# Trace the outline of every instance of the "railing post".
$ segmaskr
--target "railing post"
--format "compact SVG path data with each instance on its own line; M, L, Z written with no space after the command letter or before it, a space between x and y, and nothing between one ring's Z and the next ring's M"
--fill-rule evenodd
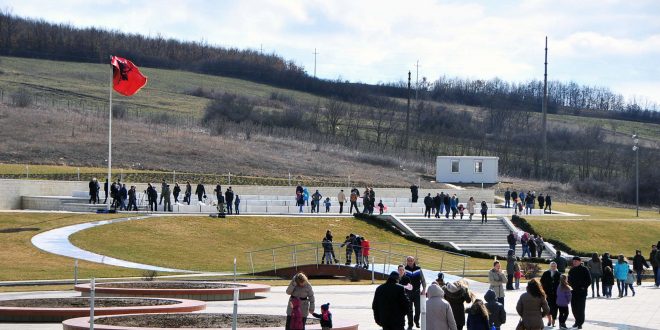
M375 269L374 271L375 265L375 257L373 257L371 261L371 283L374 284L375 282Z
M467 259L464 255L464 260L463 269L462 276L465 277L465 275L466 265Z
M253 276L255 272L254 268L255 269L254 267L253 258L252 252L250 252L250 260L252 271Z
M272 249L272 253L273 265L275 276L276 274L277 270L275 254L275 249Z
M315 255L317 270L319 266L318 251L319 253L318 243L315 243Z
M89 329L92 330L94 329L94 310L95 290L95 278L91 278L90 289L90 302L89 300L90 310Z
M75 259L74 264L74 286L78 284L78 259Z
M444 267L443 269L444 259L445 253L443 253L441 257L441 260L440 271L443 271Z
M293 260L294 266L297 272L297 252L296 245L294 245L294 246Z

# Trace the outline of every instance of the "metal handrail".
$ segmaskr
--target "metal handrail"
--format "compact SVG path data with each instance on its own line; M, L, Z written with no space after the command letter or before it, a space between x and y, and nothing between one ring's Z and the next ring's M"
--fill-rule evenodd
M445 266L449 264L454 266L453 270L461 271L464 275L467 267L469 256L458 253L431 248L419 247L401 243L393 243L375 242L370 244L370 262L377 256L383 263L385 273L385 264L397 264L393 261L399 259L404 263L407 256L411 255L411 253L402 253L399 251L392 251L392 247L415 249L415 255L419 265L424 264L428 267L437 267L437 270L446 270ZM250 267L254 275L256 268L260 269L265 266L259 267L255 266L254 256L264 253L264 258L272 259L272 264L269 262L264 263L267 269L273 269L276 273L278 268L291 267L297 268L300 265L318 265L323 263L323 258L319 259L319 252L323 255L323 251L322 242L302 242L304 243L289 244L266 249L245 252L249 255ZM341 251L341 245L344 243L336 243L332 242L333 251L337 250ZM341 265L341 261L344 256L342 252L334 254L339 261L337 266ZM462 260L445 260L446 255L464 259ZM428 254L440 254L437 256L431 256ZM283 260L278 263L278 256ZM435 258L439 257L439 262Z

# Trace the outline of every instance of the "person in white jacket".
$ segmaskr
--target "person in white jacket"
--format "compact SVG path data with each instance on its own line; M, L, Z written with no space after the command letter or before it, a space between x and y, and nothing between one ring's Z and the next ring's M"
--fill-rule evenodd
M450 304L444 299L444 292L441 287L434 282L434 283L430 285L427 292L428 298L426 302L426 330L457 330L457 326L453 314Z

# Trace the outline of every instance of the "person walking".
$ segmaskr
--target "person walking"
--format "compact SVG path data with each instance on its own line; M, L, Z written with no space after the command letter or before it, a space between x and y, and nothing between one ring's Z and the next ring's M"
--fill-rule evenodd
M544 292L538 279L531 279L528 283L526 290L526 292L521 295L517 303L516 310L522 321L520 321L526 330L540 330L544 329L543 318L547 316L549 312L549 307L546 298L546 293Z
M440 193L442 194L437 194L435 195L437 196L433 197L432 210L435 210L434 214L435 218L440 218L440 215L443 214L444 208L444 194Z
M546 300L550 309L548 325L554 327L557 317L558 310L557 297L557 289L560 284L560 277L562 276L557 269L557 264L554 262L550 262L550 269L544 272L541 278L541 283L542 287L546 293ZM560 320L560 324L562 323Z
M530 233L524 232L520 239L521 243L521 247L522 251L521 258L525 258L526 254L529 257L531 257L531 253L529 247L529 234Z
M550 195L547 195L545 198L545 205L544 212L545 214L547 209L551 215L552 213L552 200Z
M449 218L449 214L451 210L451 198L448 192L444 197L443 200L443 205L445 209L445 218L447 219Z
M486 202L482 200L481 205L481 224L487 223L487 217L488 207Z
M434 203L430 193L424 198L423 202L425 207L424 217L430 218L431 214L431 208L433 203Z
M504 289L504 284L507 283L507 278L501 270L501 266L499 261L494 261L493 268L489 271L488 276L489 283L490 285L489 290L493 290L497 296L497 301L504 305L504 298L505 294Z
M456 196L455 194L451 196L450 203L450 207L452 215L452 219L455 220L457 212L458 212L457 205L458 207L459 200Z
M355 188L354 190L351 190L350 199L350 208L349 213L353 214L353 209L355 209L355 213L359 213L359 209L357 205L358 195Z
M536 241L535 235L531 234L528 240L528 247L530 254L531 258L535 258L537 256L537 252Z
M449 303L451 307L457 327L457 329L461 330L464 326L466 322L465 313L465 303L471 303L473 299L473 294L469 290L467 282L460 280L459 281L447 283L443 289L445 292L445 298Z
M428 298L426 302L426 317L425 322L427 330L458 330L450 304L444 298L445 292L438 284L434 283L428 287Z
M186 181L186 186L184 194L184 203L187 203L189 206L191 202L192 187L191 189L191 186L190 181Z
M609 266L604 266L603 268L602 285L603 296L606 298L611 298L612 294L612 288L614 284L614 276L612 268Z
M506 289L509 290L513 290L513 280L515 271L516 259L514 252L514 250L510 249L509 249L507 253L507 263L506 267L507 271L507 282Z
M361 252L363 260L362 264L365 269L368 269L369 265L370 246L370 242L364 237L362 237L361 242Z
M127 193L128 195L128 205L127 210L130 211L138 211L137 204L136 192L136 188L135 186L131 186Z
M625 259L624 255L619 255L617 262L613 269L615 277L617 281L617 286L619 294L619 298L623 297L623 294L625 290L625 282L628 276L629 265Z
M487 309L484 303L481 299L476 299L470 307L467 312L467 330L490 330L491 328L489 325L489 314Z
M150 211L154 212L157 211L157 202L158 194L156 189L150 182L146 191L146 194L147 192L150 207Z
M591 286L592 298L595 298L594 291L596 291L597 297L600 297L600 293L599 288L600 283L599 282L602 276L603 265L601 260L597 253L593 253L591 259L587 262L586 267L588 268L591 275L592 281Z
M306 321L308 315L314 312L315 306L315 302L314 291L305 274L301 272L294 275L286 290L286 294L290 296L289 302L298 298L300 305L300 310L302 317L302 329L304 330ZM287 314L285 329L295 329L291 327L293 307L291 303L287 304L286 316Z
M239 215L240 213L239 208L241 200L240 201L239 195L236 195L234 199L234 210L236 215Z
M495 327L495 330L500 330L501 324L506 323L506 312L502 304L496 300L496 293L492 290L488 290L484 296L486 302L486 306L488 313L489 326Z
M630 270L629 269L627 278L625 282L625 296L628 296L628 290L629 288L632 292L632 296L634 297L635 296L635 292L633 284L635 283L635 276L633 272L633 270Z
M556 290L556 302L559 313L559 321L560 329L567 329L566 322L569 315L569 305L571 301L572 297L572 288L568 282L568 278L565 274L561 274L560 279L560 284Z
M380 326L384 330L403 330L405 323L405 315L407 314L409 306L409 301L405 293L404 287L398 284L399 276L399 272L393 271L389 276L386 282L376 289L372 303L372 307L375 323Z
M405 266L406 275L410 278L413 289L411 293L414 310L414 322L417 327L419 327L419 323L421 311L420 306L420 295L425 295L426 291L426 283L422 269L416 265L414 256L408 256L406 259L406 268Z
M196 190L196 194L198 197L198 201L201 202L204 200L201 198L206 198L206 195L205 188L202 182L201 182L197 185Z
M654 243L654 245L652 245L651 251L649 256L649 260L652 266L653 273L654 285L656 287L658 287L658 262L655 257L656 257L657 251L657 247Z
M505 203L504 207L506 208L510 208L511 192L508 187L504 194Z
M468 201L467 204L467 208L469 215L469 221L471 221L475 212L476 203L473 197L471 196Z
M640 250L636 250L636 253L633 259L633 269L636 273L636 282L638 286L640 286L642 282L642 275L644 271L644 268L649 268L649 264L643 256Z
M537 255L539 258L543 258L543 252L545 249L545 243L541 235L537 235L536 239L534 240L536 241Z
M591 284L591 276L588 269L584 266L582 264L580 257L574 255L572 262L573 267L571 269L568 274L568 281L573 290L572 291L572 298L571 302L572 310L575 320L574 328L582 329L583 324L585 320L585 315L586 301L588 293L588 289Z
M339 214L342 214L343 212L343 206L346 200L346 197L344 193L344 192L343 188L339 193L337 197L339 206Z

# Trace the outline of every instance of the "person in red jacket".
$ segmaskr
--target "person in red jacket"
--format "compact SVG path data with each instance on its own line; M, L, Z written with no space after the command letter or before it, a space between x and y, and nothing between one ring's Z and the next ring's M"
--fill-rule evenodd
M365 269L368 269L369 265L369 256L370 244L368 240L364 237L362 237L361 248L362 246L362 252L363 264Z

